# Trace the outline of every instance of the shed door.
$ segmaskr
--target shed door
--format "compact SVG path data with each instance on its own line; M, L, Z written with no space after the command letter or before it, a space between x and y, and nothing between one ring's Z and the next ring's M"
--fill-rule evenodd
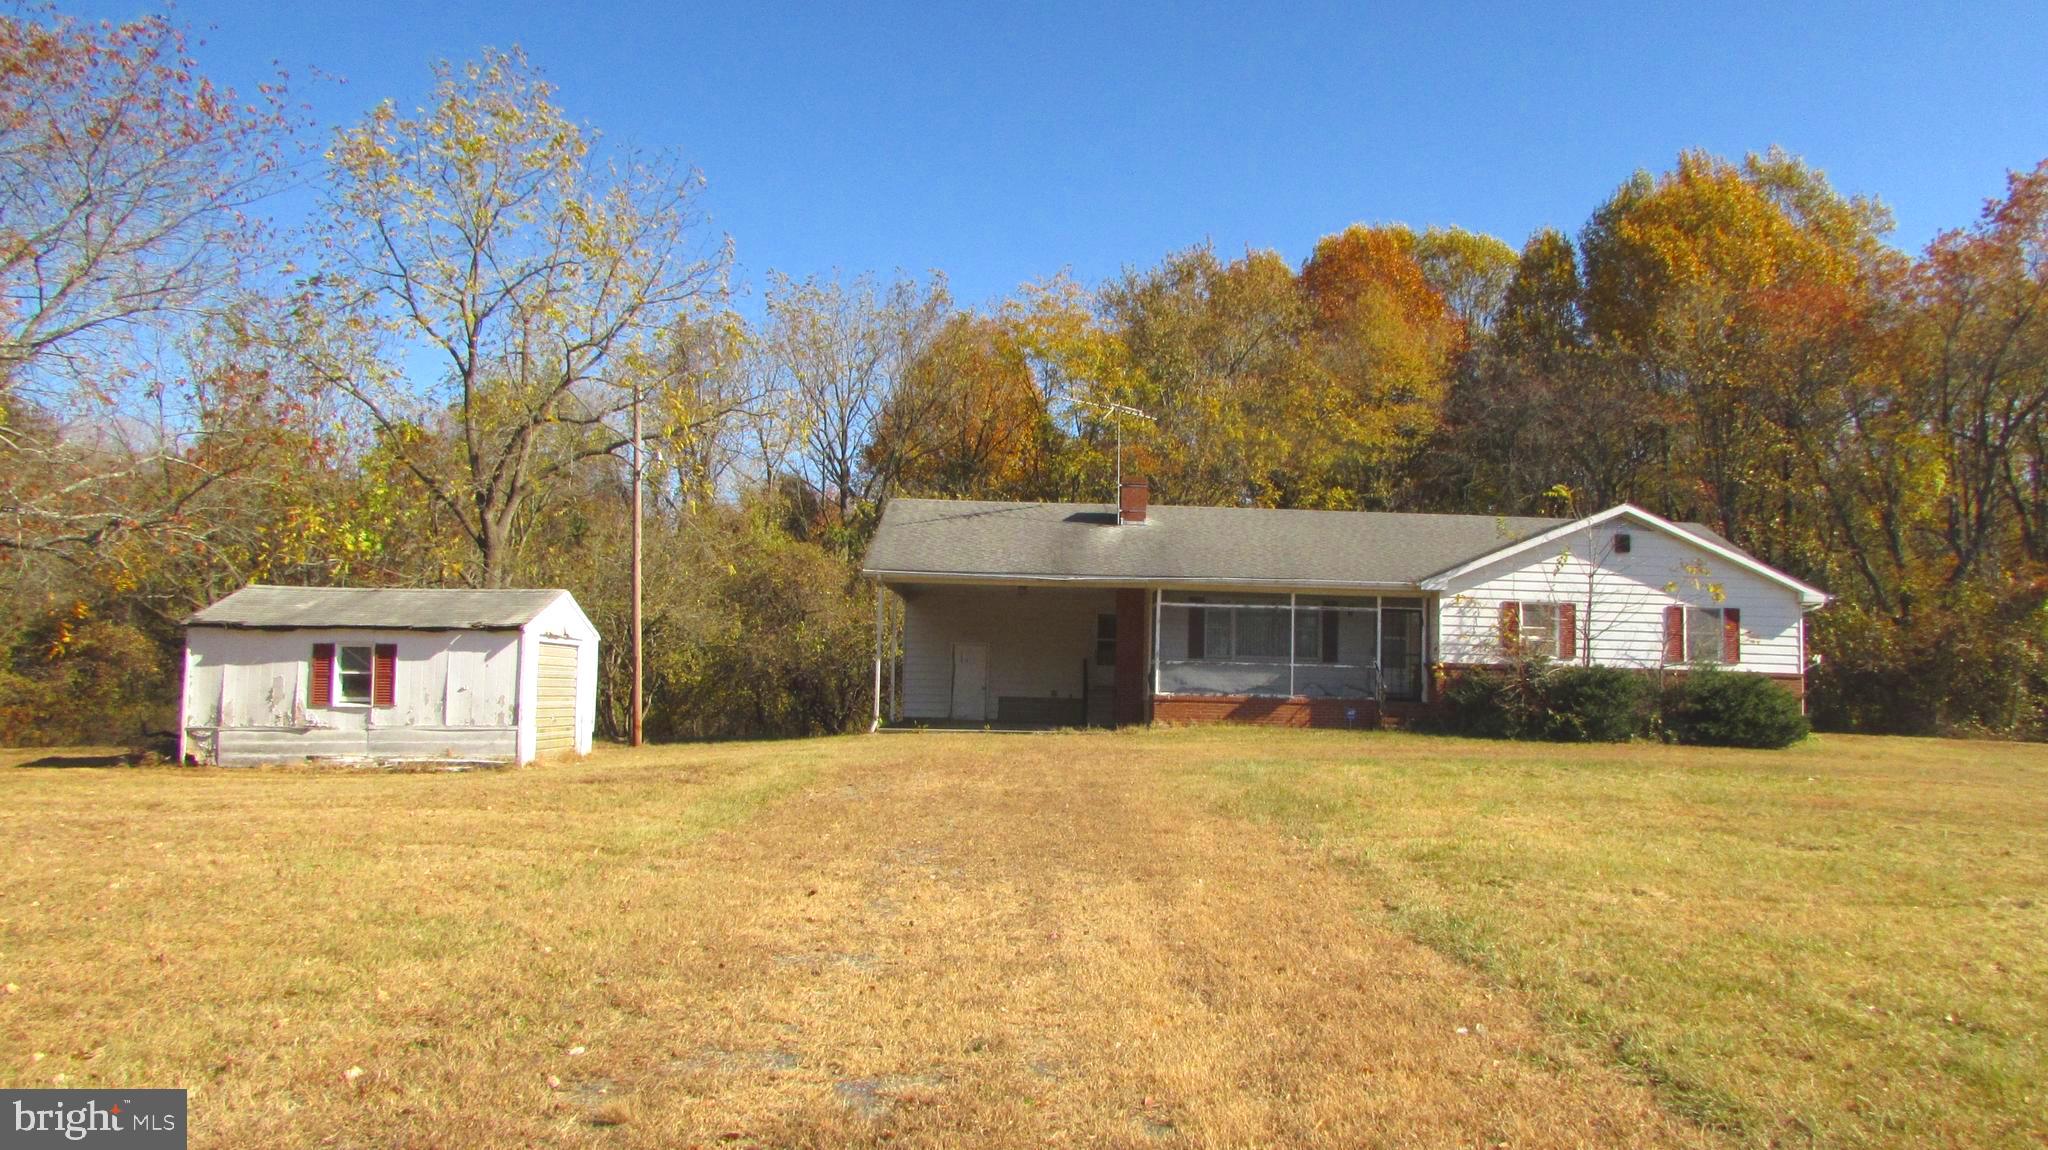
M573 644L543 642L539 645L536 722L536 753L541 755L564 750L574 751L576 745L577 683L579 647Z
M986 695L988 658L987 645L976 643L959 643L954 645L954 663L950 717L959 720L987 721Z

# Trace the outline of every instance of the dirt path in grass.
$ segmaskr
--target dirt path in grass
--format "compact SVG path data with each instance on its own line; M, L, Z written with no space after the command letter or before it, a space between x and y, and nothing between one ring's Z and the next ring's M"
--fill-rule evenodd
M1105 737L1074 758L1072 740L896 736L887 755L859 758L765 817L704 843L691 881L708 883L685 945L665 959L663 985L619 988L638 1015L614 1028L558 1096L625 1119L609 1143L758 1145L1419 1146L1626 1146L1703 1144L1703 1134L1659 1112L1647 1092L1597 1060L1543 1035L1517 1000L1360 913L1356 885L1268 829L1218 816L1178 796L1130 745Z

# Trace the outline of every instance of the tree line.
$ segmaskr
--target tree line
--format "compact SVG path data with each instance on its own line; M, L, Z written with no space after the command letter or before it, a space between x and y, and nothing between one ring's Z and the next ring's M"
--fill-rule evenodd
M382 103L351 125L314 124L284 75L243 94L210 83L169 18L89 25L40 9L0 16L0 662L0 741L136 737L171 725L184 615L247 582L392 586L567 586L606 636L600 727L623 731L631 404L647 418L649 734L663 739L843 730L864 711L872 615L856 567L882 507L895 495L1105 501L1115 466L1150 476L1163 502L1548 515L1627 502L1697 522L1840 597L1814 620L1813 718L1823 728L2041 736L2048 731L2048 164L2015 172L1982 212L1913 254L1890 243L1889 213L1778 149L1734 160L1696 152L1624 181L1574 235L1546 228L1519 245L1460 229L1356 224L1322 238L1305 261L1197 245L1092 285L1058 274L979 308L956 304L942 274L770 276L751 319L734 307L731 243L701 219L699 175L672 157L621 152L568 114L542 73L516 49L438 65L421 108ZM1133 405L1154 417L1117 426L1104 404Z

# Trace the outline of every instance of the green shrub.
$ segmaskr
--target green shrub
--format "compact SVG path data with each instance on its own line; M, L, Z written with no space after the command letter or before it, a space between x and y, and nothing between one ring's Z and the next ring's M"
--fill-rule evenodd
M1760 675L1701 668L1691 671L1667 696L1664 723L1680 743L1759 748L1782 748L1803 739L1809 732L1810 726L1795 697L1772 680Z
M1553 669L1542 677L1541 736L1555 740L1577 742L1622 742L1648 732L1653 714L1651 682L1641 672L1614 667L1566 666Z
M1454 734L1487 738L1515 738L1527 736L1540 722L1541 696L1539 682L1541 667L1521 664L1512 668L1471 670L1452 679L1445 687L1445 729Z

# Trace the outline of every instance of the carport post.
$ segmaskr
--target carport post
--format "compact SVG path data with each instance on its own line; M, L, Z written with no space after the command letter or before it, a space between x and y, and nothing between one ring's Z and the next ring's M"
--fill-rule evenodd
M1155 616L1152 631L1152 693L1155 699L1160 691L1161 679L1160 656L1160 628L1163 621L1163 588L1153 588L1153 596Z
M882 720L883 627L884 619L884 584L878 579L875 586L875 642L873 688L873 717L871 725L871 733L878 731Z

